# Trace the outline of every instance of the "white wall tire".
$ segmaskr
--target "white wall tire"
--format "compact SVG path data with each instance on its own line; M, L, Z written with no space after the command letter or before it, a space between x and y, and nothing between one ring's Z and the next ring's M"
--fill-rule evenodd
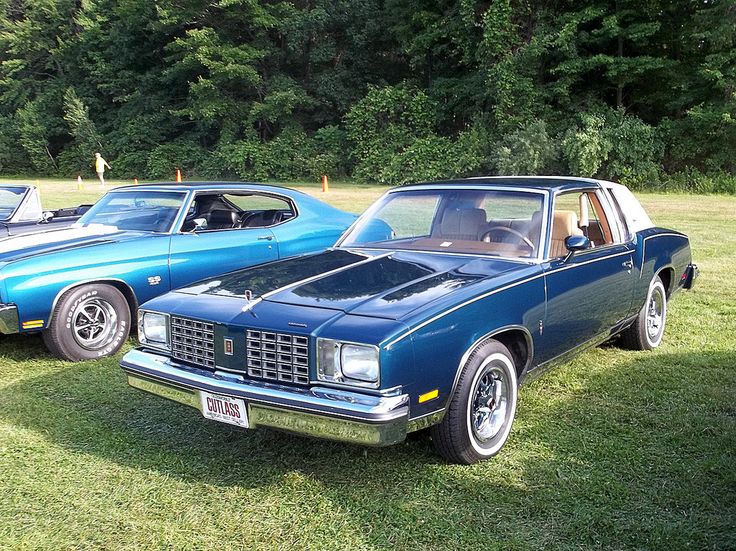
M442 422L431 428L434 447L444 458L453 463L470 464L492 457L499 452L507 440L514 420L518 396L518 383L513 357L506 347L498 341L489 340L475 350L467 360Z
M665 331L667 312L667 295L662 280L656 275L650 284L645 302L638 314L634 323L621 334L622 344L627 348L635 350L652 350L661 344Z

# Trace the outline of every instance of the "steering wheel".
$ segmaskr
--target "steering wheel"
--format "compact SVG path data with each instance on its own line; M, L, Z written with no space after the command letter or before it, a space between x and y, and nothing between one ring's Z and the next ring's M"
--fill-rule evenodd
M484 242L491 242L490 238L492 233L499 231L503 231L511 234L515 237L519 239L520 243L530 248L531 251L534 251L535 247L533 243L524 235L520 232L514 229L504 226L495 226L490 228L482 235L481 240Z

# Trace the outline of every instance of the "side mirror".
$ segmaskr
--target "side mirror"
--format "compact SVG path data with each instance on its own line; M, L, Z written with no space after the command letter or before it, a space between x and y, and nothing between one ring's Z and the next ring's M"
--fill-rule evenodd
M54 213L50 211L44 211L42 214L41 218L40 223L47 223L51 221L54 217Z
M565 238L565 246L569 252L563 261L566 262L573 256L575 252L586 250L590 247L590 242L589 238L583 235L572 235Z
M198 218L193 220L193 221L195 225L193 229L192 228L192 233L196 233L197 231L201 231L206 229L208 224L207 225L207 220L204 218Z

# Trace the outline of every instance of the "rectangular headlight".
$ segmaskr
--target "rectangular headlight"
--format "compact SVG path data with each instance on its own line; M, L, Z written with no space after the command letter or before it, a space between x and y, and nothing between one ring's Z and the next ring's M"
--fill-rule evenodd
M379 359L379 351L375 346L341 342L330 339L321 339L317 340L318 353L317 370L317 378L322 381L346 384L371 388L378 388L380 376Z
M141 344L145 344L154 347L168 349L170 348L169 337L169 315L153 312L139 311L138 318L139 340Z

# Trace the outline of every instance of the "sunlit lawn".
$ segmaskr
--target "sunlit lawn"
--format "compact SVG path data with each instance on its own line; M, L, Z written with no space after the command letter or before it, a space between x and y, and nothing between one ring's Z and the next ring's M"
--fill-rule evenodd
M406 443L384 449L368 449L264 431L244 432L201 419L197 411L128 389L116 358L74 365L54 360L44 351L39 337L0 337L0 548L166 548L173 549L272 548L533 549L735 549L736 541L736 198L643 194L642 199L656 223L688 232L702 274L696 289L673 300L665 343L651 353L623 351L609 344L594 350L522 389L517 419L507 446L495 460L470 467L446 465L434 455L426 435L412 436ZM384 188L334 186L324 195L316 184L304 190L357 213L383 192ZM79 193L74 181L40 183L45 206L51 208L91 201L102 191L90 183Z

